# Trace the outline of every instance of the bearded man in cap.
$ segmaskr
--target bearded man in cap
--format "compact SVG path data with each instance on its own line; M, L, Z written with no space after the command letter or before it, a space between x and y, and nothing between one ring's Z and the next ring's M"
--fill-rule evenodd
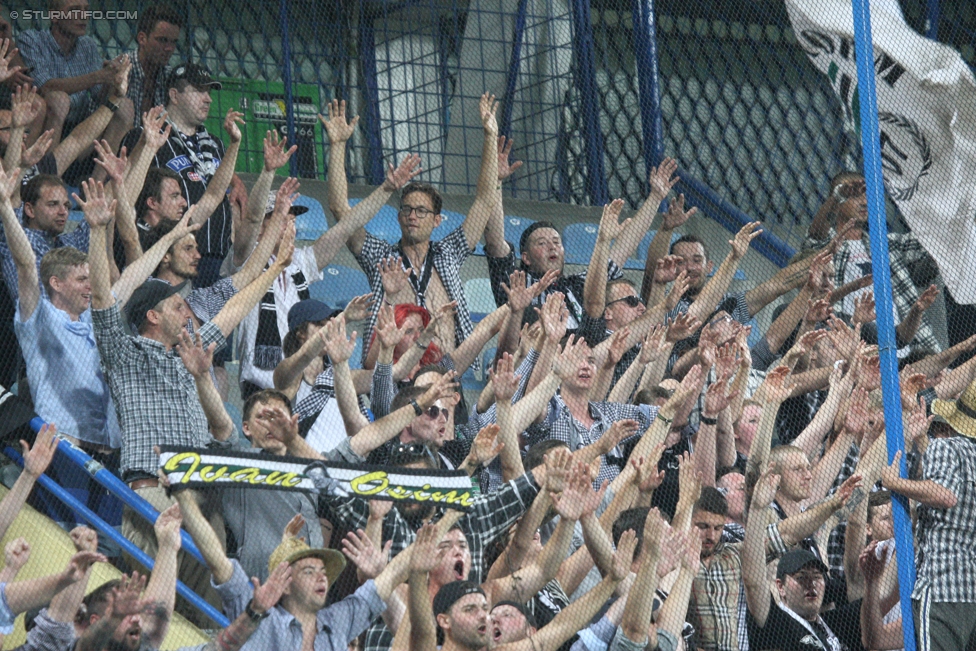
M901 477L899 470L901 452L896 453L891 465L882 472L883 487L917 502L917 578L912 596L918 636L918 648L923 651L973 648L976 643L976 382L969 385L958 400L934 400L931 411L943 418L954 434L946 438L931 438L922 459L922 479L914 480Z

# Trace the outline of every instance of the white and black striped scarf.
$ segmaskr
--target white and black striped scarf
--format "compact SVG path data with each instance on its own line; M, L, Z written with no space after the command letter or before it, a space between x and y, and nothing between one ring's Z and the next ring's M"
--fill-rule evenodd
M266 293L259 304L259 317L254 350L254 365L258 368L264 370L274 370L283 359L282 342L278 326L274 289L273 285ZM291 277L300 299L306 300L310 298L307 281L302 271L298 270Z

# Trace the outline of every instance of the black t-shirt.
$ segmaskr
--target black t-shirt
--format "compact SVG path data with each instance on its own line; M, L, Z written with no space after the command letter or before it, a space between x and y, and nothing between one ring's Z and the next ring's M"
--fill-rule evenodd
M777 605L770 596L769 612L764 626L760 628L750 612L746 613L750 651L776 650L781 651L813 651L819 649L832 650L828 643L828 635L819 624L810 623L814 633ZM858 600L843 607L828 611L821 615L822 620L839 641L841 651L864 651L861 642L860 611L862 601Z
M211 135L201 126L193 136L180 135L174 127L168 140L155 155L151 165L158 167L166 167L180 176L183 194L189 207L195 204L205 195L207 187L224 156L224 146L220 139ZM208 219L204 227L197 232L198 249L202 256L224 258L230 249L232 221L230 204L226 196ZM121 144L131 153L142 135L142 126L127 132Z
M22 178L22 185L26 185L29 180L41 174L60 176L58 172L56 159L52 152L49 151L34 165L26 169Z

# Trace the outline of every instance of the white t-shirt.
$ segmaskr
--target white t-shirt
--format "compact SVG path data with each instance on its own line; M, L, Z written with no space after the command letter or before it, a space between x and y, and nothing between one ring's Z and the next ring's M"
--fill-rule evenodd
M849 240L848 245L848 263L846 267L843 281L846 285L872 273L870 252L865 248L863 240ZM849 294L842 301L842 313L848 316L853 316L855 307L855 299L861 297L865 292L872 291L874 287L865 287ZM906 346L898 349L897 354L898 358L905 358L910 352L910 347ZM900 318L894 305L892 303L893 323L897 326L900 322Z
M283 339L288 332L287 316L289 309L300 301L292 276L298 271L302 272L308 284L321 280L323 276L316 259L314 247L295 248L292 263L272 284L275 300L276 313L280 337ZM240 379L248 381L263 388L273 388L273 370L265 370L255 367L253 363L254 350L259 320L260 302L248 314L240 324L240 354L241 364Z

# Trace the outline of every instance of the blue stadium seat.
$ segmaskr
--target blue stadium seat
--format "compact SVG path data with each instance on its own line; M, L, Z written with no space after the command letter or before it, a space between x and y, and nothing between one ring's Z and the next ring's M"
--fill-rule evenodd
M565 252L565 262L571 264L588 265L593 253L597 239L598 225L594 223L575 223L567 226L563 233L562 239Z
M72 222L77 222L79 223L84 221L84 213L79 210L69 210L68 220Z
M365 226L367 232L394 245L401 239L401 231L397 216L397 210L393 207L385 204L372 219ZM359 203L360 199L350 199L349 203L354 206Z
M483 376L486 381L489 379L488 374L488 370L493 364L497 351L497 347L493 346L483 351L482 356L482 370Z
M495 304L490 282L487 278L474 278L464 282L464 291L469 309L475 322L479 321L498 307Z
M652 230L647 232L640 242L634 255L627 260L624 266L625 269L643 270L645 266L647 251L651 243L658 230ZM678 233L673 233L671 239L671 244L682 236Z
M453 211L445 210L441 210L442 219L441 224L432 232L431 239L435 241L440 240L462 225L466 217L465 215Z
M472 392L479 393L483 390L486 384L486 380L479 380L474 371L469 368L460 378L461 387L463 390Z
M351 369L362 369L362 360L361 362L363 346L363 327L359 325L356 329L358 334L352 354L349 360L349 365ZM347 327L347 332L352 332L348 329Z
M504 229L505 239L517 249L523 232L532 224L535 223L535 220L518 216L506 215ZM479 242L475 248L474 255L484 256L485 252L483 243ZM521 252L516 251L516 256Z
M328 230L328 224L323 207L320 202L313 198L303 195L295 201L294 205L300 205L308 208L307 212L296 217L296 239L301 240L316 240Z
M313 283L309 286L311 297L321 301L336 309L344 309L350 300L360 295L370 293L371 289L366 275L362 271L339 265L328 265L323 271L324 280Z

